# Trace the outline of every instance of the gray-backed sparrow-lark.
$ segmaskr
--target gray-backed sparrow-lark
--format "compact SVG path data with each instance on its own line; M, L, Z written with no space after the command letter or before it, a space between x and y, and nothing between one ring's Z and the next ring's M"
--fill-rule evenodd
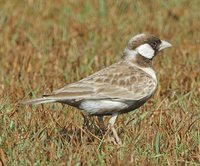
M64 103L79 109L84 113L88 115L93 115L98 116L98 119L101 124L103 123L103 116L110 115L111 117L109 121L109 127L112 131L116 142L120 144L120 140L114 127L114 124L118 115L124 113L135 110L144 104L155 92L157 85L157 78L154 70L152 67L152 60L160 51L173 45L152 35L146 34L140 34L131 38L128 43L124 51L121 59L117 62L77 82L73 83L67 85L62 88L52 92L51 94L43 95L43 97L22 102L22 103L27 104L38 104L54 102Z

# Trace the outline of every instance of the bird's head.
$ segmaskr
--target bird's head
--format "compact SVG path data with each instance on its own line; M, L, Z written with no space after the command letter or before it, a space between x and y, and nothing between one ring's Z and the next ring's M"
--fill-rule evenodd
M171 47L172 45L166 41L162 40L159 39L159 38L149 34L140 34L131 38L128 43L127 46L124 51L124 56L127 57L125 56L132 58L137 55L141 55L142 57L146 59L151 60L162 50L166 48Z

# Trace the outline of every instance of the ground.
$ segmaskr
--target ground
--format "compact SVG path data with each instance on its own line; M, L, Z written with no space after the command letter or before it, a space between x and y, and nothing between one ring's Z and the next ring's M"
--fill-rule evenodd
M96 1L70 0L47 1L33 0L15 0L11 1L1 0L0 5L0 160L1 164L14 165L194 165L200 163L200 45L200 1L175 0L171 1L150 0L136 1L125 0L109 1L100 0ZM102 141L98 133L92 132L83 125L84 121L81 114L77 109L59 104L49 104L31 107L20 105L19 101L36 97L62 87L66 84L76 81L115 62L120 58L128 40L133 36L143 32L147 32L155 35L173 44L172 48L166 50L155 58L154 65L159 82L157 91L153 98L138 110L122 115L117 119L116 128L123 143L121 147L115 145L111 142ZM93 130L97 131L98 126L93 124ZM97 125L95 117L93 123Z

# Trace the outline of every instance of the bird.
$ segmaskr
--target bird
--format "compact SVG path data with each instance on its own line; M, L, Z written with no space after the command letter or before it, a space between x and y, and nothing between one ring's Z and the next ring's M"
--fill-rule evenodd
M152 64L153 60L160 51L167 48L173 46L168 41L162 40L155 36L151 34L146 33L142 33L132 37L128 42L122 54L122 57L115 63L92 74L85 78L73 83L65 85L64 87L54 91L50 94L46 94L39 98L23 101L22 102L23 104L34 105L48 103L52 103L56 102L69 105L77 108L84 114L91 116L97 116L100 124L104 125L104 116L110 116L108 124L108 128L112 131L115 141L120 144L121 141L114 126L116 120L118 115L130 112L142 106L148 100L153 96L157 88L158 83L155 71Z

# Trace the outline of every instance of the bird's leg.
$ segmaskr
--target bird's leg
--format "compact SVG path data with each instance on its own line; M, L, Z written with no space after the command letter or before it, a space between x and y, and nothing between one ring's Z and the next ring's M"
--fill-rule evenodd
M89 115L82 113L82 114L84 121L84 126L88 126L90 122Z
M96 132L99 131L99 127L98 126L94 124L94 118L93 118L88 114L86 114L82 113L82 115L84 119L83 128L87 129L90 133L94 134L98 133Z
M111 129L113 133L114 138L116 142L116 143L120 145L121 143L121 141L119 137L115 128L114 129L114 124L117 118L118 114L116 113L117 114L113 114L109 121L108 127L110 128L108 129Z
M98 118L99 126L103 133L105 133L106 129L107 129L105 125L103 120L103 116L98 116Z

